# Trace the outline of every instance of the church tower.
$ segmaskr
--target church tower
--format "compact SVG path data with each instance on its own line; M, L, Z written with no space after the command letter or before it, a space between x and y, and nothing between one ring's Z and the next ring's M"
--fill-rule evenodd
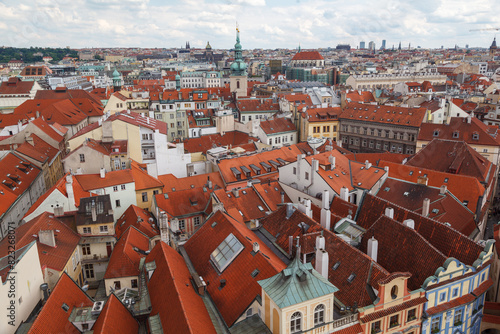
M121 89L122 84L121 83L120 73L115 69L113 73L113 79L112 77L114 92L120 91Z
M231 93L236 93L236 97L247 96L247 86L248 88L247 79L247 64L243 61L242 54L242 47L240 43L239 30L240 29L236 28L237 34L236 43L234 49L235 58L234 62L230 66L231 70L230 81L230 89Z
M489 52L491 56L494 56L497 50L496 37L495 37L492 43L492 44L489 49Z

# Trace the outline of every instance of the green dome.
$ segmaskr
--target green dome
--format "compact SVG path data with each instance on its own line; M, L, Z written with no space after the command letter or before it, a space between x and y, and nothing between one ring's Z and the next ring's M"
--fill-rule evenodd
M180 75L178 73L175 77L175 79L176 81L181 79Z
M120 78L120 74L116 69L116 67L113 73L113 77L114 79L118 79Z

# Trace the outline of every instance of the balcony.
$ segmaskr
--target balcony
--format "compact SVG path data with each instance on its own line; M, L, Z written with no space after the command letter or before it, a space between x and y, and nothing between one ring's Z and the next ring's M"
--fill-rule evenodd
M83 265L84 264L90 264L103 262L107 262L109 261L109 257L107 256L94 254L93 256L84 255L81 261Z

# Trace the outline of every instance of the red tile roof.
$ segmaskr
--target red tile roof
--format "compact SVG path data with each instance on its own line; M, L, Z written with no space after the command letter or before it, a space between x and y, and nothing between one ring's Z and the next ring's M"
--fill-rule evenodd
M322 60L324 59L322 55L317 51L299 51L301 52L297 52L293 57L292 60Z
M53 139L58 142L64 141L64 137L55 130L46 122L41 118L35 118L37 119L31 121L31 123L39 128L49 136ZM67 132L67 128L63 128L65 133Z
M212 183L212 189L216 186L223 189L224 184L220 175L219 172L212 172L214 173L200 174L195 175L188 177L178 178L172 174L167 174L158 176L158 180L164 185L163 192L169 192L175 190L176 191L185 190L193 188L201 188L204 186L208 186L208 178Z
M263 121L260 122L260 126L264 132L268 135L269 135L288 132L294 132L297 130L294 124L287 118L282 118L278 117L276 118Z
M130 205L127 209L117 221L115 227L115 233L117 238L120 238L123 233L131 226L133 226L141 232L151 238L159 234L158 229L155 225L153 228L154 222L151 213L144 209L138 207L134 205Z
M139 263L141 258L146 256L133 248L136 248L144 252L149 250L149 238L134 227L135 226L130 226L121 236L117 243L115 245L108 264L104 278L105 279L125 277L132 277L139 276Z
M197 272L206 282L208 291L224 320L230 328L261 292L261 288L257 281L273 276L285 269L285 264L248 228L220 211L217 211L187 242L184 246ZM244 248L221 274L211 265L210 255L231 232L237 238ZM259 244L259 252L252 256L253 243ZM253 278L251 274L256 268L260 272ZM221 280L225 280L225 286L219 290Z
M281 194L283 192L284 199L284 203L292 202L288 196L284 191L278 181L273 181L269 180L268 182L264 182L258 183L253 184L253 187L260 197L270 209L272 211L278 210L278 204L282 203Z
M184 190L167 192L167 193L155 195L155 200L159 209L166 212L169 218L185 216L189 216L201 213L207 210L211 211L211 200L210 202L211 191L206 191L202 188L193 188Z
M63 272L56 285L42 309L35 319L31 327L28 332L30 334L47 334L50 328L50 333L58 333L79 334L81 333L68 319L74 307L91 307L93 303L92 299L84 292L77 285L67 274ZM64 303L70 308L66 312L62 307Z
M464 141L470 145L500 146L500 131L497 126L494 130L473 116L470 123L467 122L467 118L456 117L452 117L449 124L444 124L422 123L418 137L419 141L430 141L436 138L458 141Z
M452 228L434 220L422 216L417 213L407 210L393 203L391 203L372 195L366 194L363 200L358 214L355 220L358 225L368 230L374 222L382 215L385 214L385 209L390 207L394 209L394 219L399 222L409 219L413 219L415 223L415 230L431 244L447 257L453 257L466 264L471 265L476 261L483 249L480 245Z
M255 137L252 137L245 133L237 131L231 131L229 132L225 132L224 135L216 134L206 135L196 138L191 138L184 140L184 148L187 152L192 153L200 152L205 153L212 148L226 146L237 147L242 144L246 144L250 142L259 141L259 139Z
M308 122L330 122L333 120L338 120L339 116L340 115L342 111L340 107L329 107L325 108L311 108L306 110L307 118Z
M239 111L243 113L246 112L277 112L280 110L279 103L274 103L272 98L259 99L255 98L249 98L251 99L244 98L240 98L242 99L238 99L236 104Z
M346 96L345 97L348 102L361 102L368 103L375 102L375 99L372 92L368 91L357 91L355 90L350 92L346 92Z
M397 126L420 127L426 115L426 108L410 108L379 105L364 104L351 102L347 104L340 116L340 119L351 120L357 120L367 122L390 124Z
M160 241L146 258L146 263L154 261L157 267L148 282L148 288L151 300L152 308L150 316L159 315L164 333L216 333L211 320L204 303L200 296L195 291L196 287L192 283L190 273L181 255L169 246Z
M12 153L9 153L0 160L0 215L6 212L11 205L16 201L18 196L19 196L29 189L40 173L41 170L32 164Z
M387 308L376 312L371 313L361 318L360 319L361 323L368 323L375 320L401 311L407 309L423 304L427 302L427 298L423 297L418 297L420 298L415 298L397 305L392 307Z
M139 330L139 325L138 323L127 309L114 294L111 294L93 326L92 330L94 334L136 334Z
M393 153L387 152L382 153L349 153L344 155L351 160L353 160L364 163L368 160L371 163L376 166L378 166L380 161L385 161L397 163L401 164L404 160L410 157L412 155L406 154Z
M34 81L23 81L16 77L12 77L7 81L0 83L0 95L16 95L29 94L34 85Z
M131 166L131 173L133 178L135 182L135 191L157 188L163 188L163 183L157 179L150 175L145 171L138 167L134 160Z
M214 191L214 197L221 203L223 203L225 208L230 209L235 209L234 214L229 214L234 218L240 221L246 222L255 219L259 219L265 216L268 209L265 203L261 199L255 190L251 187L239 189L237 198L235 192L229 191L226 192L224 189L219 189ZM259 205L263 209L259 210ZM241 216L242 220L239 220Z
M64 87L53 90L38 90L35 96L35 99L62 99L87 98L99 104L101 104L100 100L94 95L84 90L74 89L70 90Z
M21 225L15 230L16 240L16 247L20 248L36 240L42 272L45 267L58 271L62 271L70 259L73 253L78 246L80 240L80 236L64 223L49 213L46 212L26 223ZM40 230L53 230L55 237L56 247L49 246L40 242L37 236ZM7 256L9 244L6 238L0 242L0 257Z
M132 173L130 169L124 169L126 170L121 170L106 172L105 177L101 178L100 174L86 174L74 175L74 177L85 191L118 185L129 183L133 183L135 181Z

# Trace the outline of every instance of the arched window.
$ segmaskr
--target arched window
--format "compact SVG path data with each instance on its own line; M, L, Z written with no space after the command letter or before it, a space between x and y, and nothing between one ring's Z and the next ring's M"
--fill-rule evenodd
M314 311L314 326L319 325L324 323L324 312L325 308L324 304L320 304L318 305L317 305Z
M292 314L290 321L290 332L293 333L297 333L301 331L301 325L302 315L300 312L296 312Z
M394 285L391 290L391 295L392 299L396 299L398 295L398 287L395 285Z

